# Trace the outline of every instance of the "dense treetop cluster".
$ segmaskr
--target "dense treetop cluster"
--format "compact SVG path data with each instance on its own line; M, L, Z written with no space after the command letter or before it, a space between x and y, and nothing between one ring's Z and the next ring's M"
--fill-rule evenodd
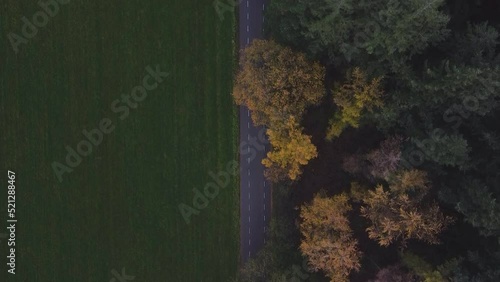
M239 279L243 281L292 281L294 264L298 264L310 281L470 281L479 282L500 281L500 47L499 43L500 3L490 0L467 1L461 0L375 0L371 1L335 0L272 0L267 15L268 40L256 40L243 52L240 71L236 79L234 95L237 104L248 106L256 123L267 126L272 148L264 162L269 178L274 182L276 210L273 216L269 242L259 256L245 267Z

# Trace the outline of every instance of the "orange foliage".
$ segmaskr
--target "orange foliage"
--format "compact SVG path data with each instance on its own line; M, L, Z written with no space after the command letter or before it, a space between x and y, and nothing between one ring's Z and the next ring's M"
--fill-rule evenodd
M357 242L352 236L352 231L349 225L347 214L352 208L348 202L349 200L347 196L343 194L331 198L323 197L317 194L311 203L302 207L300 215L302 222L300 225L300 230L303 236L300 247L301 252L308 258L310 268L315 271L322 270L332 281L339 282L348 281L349 273L354 270L356 271L360 269L360 263L361 253L358 249Z
M309 61L304 54L292 51L290 48L281 46L273 41L259 40L254 40L251 45L243 51L240 62L240 70L236 77L233 94L235 101L238 105L246 105L252 112L252 119L256 125L265 125L269 127L276 127L278 123L283 123L292 115L300 122L305 109L309 106L318 104L325 93L323 82L325 70L319 63Z
M387 246L400 239L402 240L402 246L405 246L406 240L411 239L421 240L431 244L439 244L438 235L452 222L451 218L443 215L435 202L425 203L423 200L429 190L429 183L425 172L414 170L401 172L390 184L389 190L385 190L382 185L377 186L374 191L369 191L363 201L364 205L361 209L361 215L370 220L371 224L367 229L370 238L377 240L381 246Z

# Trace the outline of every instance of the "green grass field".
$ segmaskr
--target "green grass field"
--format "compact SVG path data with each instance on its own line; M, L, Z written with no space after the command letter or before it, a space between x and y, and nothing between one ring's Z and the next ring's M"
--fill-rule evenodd
M237 114L230 95L233 75L235 42L235 18L228 13L220 20L212 5L213 0L139 0L73 1L60 7L58 13L26 44L19 45L19 53L14 52L7 36L11 31L21 35L22 17L32 18L33 14L41 9L35 1L4 0L0 4L0 39L0 105L1 117L0 175L2 191L7 191L7 169L16 171L17 255L16 276L8 275L9 281L75 282L80 281L112 282L112 270L125 268L127 274L142 282L181 281L225 281L237 272L239 237L239 192L236 178L187 226L178 210L179 203L192 204L193 188L201 189L210 179L208 172L224 169L226 163L237 158ZM65 145L74 147L83 139L82 130L96 128L102 118L110 118L116 127L73 172L65 174L60 184L51 166L54 161L63 163L66 155ZM110 103L142 83L147 65L160 67L171 75L122 121L111 110ZM0 230L5 230L7 192L0 199ZM6 276L6 257L1 256L0 278ZM0 248L2 254L8 253L6 241L2 240Z

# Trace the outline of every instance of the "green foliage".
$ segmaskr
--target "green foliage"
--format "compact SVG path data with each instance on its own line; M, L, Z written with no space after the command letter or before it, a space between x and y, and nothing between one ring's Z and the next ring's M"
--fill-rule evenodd
M340 136L343 131L350 125L354 127L358 127L358 123L356 122L349 124L348 121L342 118L342 114L340 112L336 112L333 117L329 121L329 126L328 131L326 137L327 140L331 140L335 137L336 137Z
M467 30L463 33L457 34L451 44L452 44L454 50L452 50L452 58L455 62L466 63L478 66L484 65L488 65L492 66L500 64L500 56L496 55L496 50L498 43L499 34L496 29L484 22L485 23L476 24L467 26Z
M439 11L439 7L443 5L444 1L410 0L406 1L384 0L361 1L349 0L338 1L332 0L276 0L271 2L268 27L280 42L298 47L315 58L322 58L335 63L344 62L357 63L368 60L389 65L398 68L416 54L420 53L430 45L443 40L448 33L446 26L449 19L445 14Z
M462 280L466 278L470 279L461 268L465 260L462 258L454 258L446 261L442 264L434 267L429 263L417 255L411 252L407 251L400 254L401 256L402 263L414 273L421 278L423 282L445 282L452 281L454 282L477 281L475 280ZM478 280L478 282L483 280Z
M480 140L485 142L488 147L495 151L496 151L500 150L500 137L499 133L485 129L479 128L483 130L479 131L476 132L478 132L480 136Z
M463 263L464 259L461 257L457 258L453 258L444 262L444 263L438 266L437 267L437 271L444 277L452 277L456 269Z
M467 121L472 121L471 117L475 116L483 118L492 113L494 109L498 107L500 94L500 67L478 67L452 64L444 61L440 67L428 67L422 75L418 76L414 74L401 76L393 89L387 89L388 94L381 111L373 114L373 118L377 123L379 128L386 131L396 127L406 132L406 136L413 136L434 130L437 124L442 124L442 129L448 132L456 133L460 127L466 125L473 128L474 124L468 124Z
M464 167L467 163L469 159L468 155L470 150L467 141L461 135L455 134L451 135L445 134L438 134L439 131L435 131L429 134L429 138L425 139L411 138L412 142L417 146L425 156L425 159L435 162L438 164L446 166L453 166Z
M382 98L383 92L380 85L382 78L375 78L370 81L368 81L364 73L358 68L354 68L350 74L347 82L343 84L340 88L334 91L333 99L335 104L339 110L330 121L330 128L327 130L326 139L330 141L335 137L338 137L346 127L351 126L355 128L359 127L360 121L362 117L362 113L366 111L371 111L376 107L382 106Z
M451 65L445 61L441 68L428 68L423 79L410 79L409 84L413 93L419 95L410 100L414 103L416 102L421 106L428 106L432 109L437 110L450 110L463 115L463 118L467 118L471 114L475 114L483 116L490 112L494 107L498 105L497 97L499 97L500 83L500 69L498 66L492 67L481 67L458 65ZM449 111L443 114L449 114Z
M424 282L448 282L439 271L434 269L431 264L430 264L418 256L410 252L405 252L401 254L403 264L410 269L417 275L422 278Z
M469 252L466 259L461 258L454 260L447 270L451 281L456 282L485 282L500 281L500 270L497 265L500 265L500 252L491 252L487 253Z
M485 236L500 236L500 205L486 184L477 179L469 178L462 182L460 186L452 190L451 189L443 190L440 195L442 199L455 205L456 210L464 215L466 221L479 230L480 233Z

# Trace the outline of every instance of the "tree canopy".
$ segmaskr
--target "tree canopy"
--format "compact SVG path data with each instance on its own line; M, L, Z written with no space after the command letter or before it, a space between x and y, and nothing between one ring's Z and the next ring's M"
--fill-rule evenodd
M363 200L363 205L361 208L361 215L368 219L371 224L367 229L370 238L376 240L382 246L387 246L400 239L403 247L408 239L416 239L424 241L431 244L437 244L439 241L437 236L452 222L451 218L443 215L436 203L425 203L424 198L430 189L426 173L416 170L402 171L391 183L387 191L382 185L378 185L375 189L369 192Z
M352 236L352 231L349 225L347 214L351 209L347 195L340 195L332 197L325 197L318 194L314 198L312 202L302 207L300 215L302 220L300 228L303 239L300 245L300 249L304 255L308 258L310 268L316 271L321 270L325 272L332 282L337 282L348 281L348 276L351 271L360 269L360 263L361 253L358 249L357 242Z
M309 160L317 156L316 147L312 144L310 136L304 135L300 123L303 115L307 108L320 102L325 93L323 82L325 69L316 62L309 61L304 54L295 52L272 41L256 39L242 53L239 73L237 74L233 94L236 104L247 106L252 113L252 118L255 125L264 125L269 128L267 132L272 147L263 163L267 168L266 176L274 182L288 178L294 181L301 173L301 166L306 165Z
M355 64L368 61L387 65L394 69L398 69L415 55L423 52L427 47L443 40L450 33L446 26L450 18L439 9L444 5L444 0L433 1L419 0L398 1L388 0L359 1L351 0L337 1L333 0L276 0L271 2L270 11L270 22L269 26L279 42L299 48L312 56L337 65L346 63Z
M347 82L342 85L339 89L334 90L333 99L334 103L339 109L331 120L326 136L327 140L331 140L335 137L338 137L346 127L351 126L355 128L359 127L363 111L372 111L375 107L379 107L383 106L382 99L383 92L380 85L381 78L375 78L369 82L367 80L364 73L358 68L354 68Z
M311 137L302 133L302 129L296 121L294 117L290 116L284 127L276 129L270 128L267 132L270 142L273 146L272 150L268 152L267 157L261 162L268 168L272 170L267 173L271 176L271 179L280 179L282 174L286 174L291 180L295 180L301 173L301 167L307 164L309 161L317 156L317 152L316 148L311 142Z
M309 61L304 54L292 51L290 48L281 46L273 41L255 39L250 45L242 51L240 62L240 70L236 77L233 95L237 104L247 106L252 112L252 118L255 125L265 125L269 127L278 127L292 116L299 122L308 106L317 105L321 100L325 93L323 81L326 70L316 62Z
M252 106L257 112L255 119L268 126L274 148L265 161L270 176L277 181L286 180L294 196L293 203L301 206L299 229L303 238L297 246L309 261L311 269L320 270L333 281L371 281L430 281L481 282L500 281L500 136L500 48L499 44L500 2L489 0L466 1L388 0L361 1L345 0L272 0L267 10L265 30L276 43L258 54L277 53L284 48L292 48L290 52L301 56L299 67L309 74L318 60L324 81L311 88L308 82L260 72L264 61L272 61L272 56L253 60L254 71L246 78L256 80L262 95L274 84L266 78L279 82L280 101L257 99ZM288 85L301 89L296 83L310 88L302 93L322 93L317 98L305 99L287 98L301 93L281 92ZM323 99L323 92L309 90L325 88L327 99ZM342 253L342 260L332 257L331 253ZM326 189L325 193L316 194L319 189ZM405 249L405 254L397 255L400 249Z

